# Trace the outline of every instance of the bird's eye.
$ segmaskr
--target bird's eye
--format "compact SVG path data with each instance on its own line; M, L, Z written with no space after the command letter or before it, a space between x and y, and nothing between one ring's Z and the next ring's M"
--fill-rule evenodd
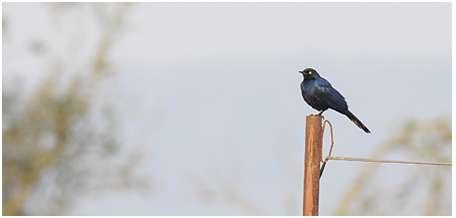
M312 71L309 71L308 74L312 74Z

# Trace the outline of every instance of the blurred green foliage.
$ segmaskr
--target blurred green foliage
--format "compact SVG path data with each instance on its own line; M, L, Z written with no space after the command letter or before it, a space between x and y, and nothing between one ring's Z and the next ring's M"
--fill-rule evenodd
M115 42L114 38L119 34L128 6L123 4L112 5L108 4L47 4L51 13L61 10L60 14L68 10L82 10L88 13L96 13L100 20L100 34L94 54L89 56L91 65L88 71L77 75L64 77L59 70L44 70L45 77L27 97L18 86L3 90L3 189L3 215L61 215L81 192L103 188L112 190L134 185L131 170L138 160L137 156L125 158L120 161L116 158L120 149L115 133L116 127L114 110L111 105L96 106L96 97L100 89L99 87L109 71L109 54ZM49 42L32 40L30 52L39 55L46 51ZM52 60L50 66L59 61ZM67 66L64 62L58 66Z
M397 165L381 166L377 164L365 164L361 169L341 200L336 212L337 215L451 215L451 167L439 166L403 166ZM388 140L377 148L370 156L379 159L393 159L388 157L398 155L407 160L451 162L451 147L452 135L450 118L438 118L431 120L410 120L405 122L399 131Z

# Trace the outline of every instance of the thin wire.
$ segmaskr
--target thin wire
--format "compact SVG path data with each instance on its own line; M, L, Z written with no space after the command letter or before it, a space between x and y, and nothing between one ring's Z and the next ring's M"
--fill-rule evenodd
M331 141L330 144L330 148L327 157L323 160L322 161L322 165L320 169L320 177L319 175L320 179L327 163L330 159L332 156L333 149L334 145L333 128L333 127L329 120L324 119L324 117L322 116L324 120L322 130L322 137L323 139L324 131L327 123L329 125L330 129L330 137Z
M322 136L323 137L326 125L327 124L329 125L330 129L330 148L327 157L323 160L322 158L322 165L320 169L320 179L325 168L327 163L329 160L348 161L364 162L369 163L378 163L401 164L419 165L442 166L452 166L452 163L436 162L432 162L412 161L390 160L383 160L368 158L343 157L333 156L334 140L333 131L333 127L331 123L322 116L323 119Z
M367 158L363 158L345 157L336 156L332 156L327 159L329 160L350 161L364 162L373 163L382 163L401 164L405 164L422 165L426 165L445 166L452 166L452 163L434 162L428 162L414 161L410 161L390 160L383 160Z

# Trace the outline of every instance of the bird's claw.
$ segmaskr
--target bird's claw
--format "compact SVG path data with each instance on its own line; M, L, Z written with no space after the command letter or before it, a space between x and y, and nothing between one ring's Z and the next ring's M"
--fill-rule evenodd
M317 113L319 114L313 114L313 116L318 116L324 119L325 118L322 113Z

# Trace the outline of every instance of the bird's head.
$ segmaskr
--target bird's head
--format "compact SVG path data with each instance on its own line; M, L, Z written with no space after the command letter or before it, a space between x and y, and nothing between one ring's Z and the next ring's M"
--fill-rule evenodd
M315 69L311 68L307 68L301 71L297 71L302 74L303 74L304 78L304 80L310 80L314 79L319 78L319 75Z

